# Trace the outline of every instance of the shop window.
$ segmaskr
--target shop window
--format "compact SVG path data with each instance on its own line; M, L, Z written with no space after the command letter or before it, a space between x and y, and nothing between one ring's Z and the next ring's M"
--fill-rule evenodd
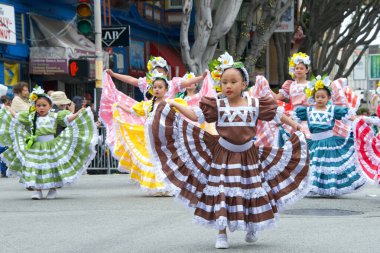
M168 9L181 9L183 6L183 0L168 0Z
M25 44L25 15L21 13L15 13L15 17L16 35L16 39L18 43L22 43Z

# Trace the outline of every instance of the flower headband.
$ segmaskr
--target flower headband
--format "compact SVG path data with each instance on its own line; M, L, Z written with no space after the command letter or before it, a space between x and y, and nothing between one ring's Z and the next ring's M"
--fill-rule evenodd
M192 72L189 73L188 71L182 78L183 80L187 80L195 77L195 74Z
M36 110L35 105L36 101L41 97L45 97L51 101L52 101L50 97L46 94L45 94L43 89L40 86L36 85L33 89L29 97L29 100L31 105L29 109L29 112L34 112Z
M378 86L376 90L376 92L379 96L380 94L380 80L377 85Z
M223 73L226 69L231 68L241 69L242 70L244 74L243 78L247 85L248 85L249 81L249 75L242 62L234 62L233 57L227 52L223 53L218 59L215 59L209 62L209 68L211 72L211 76L214 81L215 82L214 87L217 91L220 91L220 80Z
M148 84L148 90L153 96L153 83L158 79L164 80L167 86L169 87L169 82L167 78L167 76L162 73L161 73L155 69L151 72L146 74L146 80Z
M301 62L307 66L309 66L311 62L310 63L310 59L308 55L304 53L300 52L296 53L294 53L292 57L289 60L289 73L292 78L294 78L295 66Z
M148 62L147 66L148 72L152 72L152 70L153 70L157 67L165 68L168 72L168 67L167 63L165 59L159 56L157 57L151 56L149 61Z
M331 90L330 85L331 82L328 76L323 76L322 78L319 74L317 77L310 81L307 87L305 87L304 92L308 98L309 98L313 97L316 91L320 89L326 88L330 90Z

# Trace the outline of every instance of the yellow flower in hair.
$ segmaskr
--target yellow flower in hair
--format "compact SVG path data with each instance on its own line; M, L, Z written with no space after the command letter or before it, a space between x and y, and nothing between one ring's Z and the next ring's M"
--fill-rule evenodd
M38 95L34 93L31 93L30 98L29 96L30 101L36 101L38 99Z
M219 71L215 70L211 72L211 75L214 80L220 80L221 76L221 73Z
M305 93L308 98L312 96L312 90L308 88L306 88L305 91Z
M315 90L318 90L323 88L324 86L324 84L322 80L318 80L315 84Z
M220 86L214 86L214 88L217 93L222 91Z
M149 60L147 66L148 72L151 72L153 68L152 62L153 61Z
M32 112L36 111L36 107L34 106L30 106L29 111Z
M293 60L292 59L289 63L289 67L295 67L295 64Z
M379 88L380 86L380 80L377 85Z

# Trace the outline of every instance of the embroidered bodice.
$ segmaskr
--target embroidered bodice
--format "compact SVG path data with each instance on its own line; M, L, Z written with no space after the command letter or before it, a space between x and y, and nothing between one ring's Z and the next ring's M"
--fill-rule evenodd
M259 99L246 96L245 97L247 101L247 106L232 107L230 106L227 98L220 99L205 97L201 98L200 107L205 119L208 123L216 122L216 129L219 135L231 143L238 145L243 144L251 140L256 134L256 123L258 119L268 121L272 120L276 114L277 104L275 100L270 97L259 98Z
M327 105L326 111L318 110L313 106L309 107L298 107L296 110L296 117L300 120L308 122L309 129L311 133L317 133L332 130L335 124L335 120L340 120L344 118L348 117L348 108L344 108L337 106L331 105Z

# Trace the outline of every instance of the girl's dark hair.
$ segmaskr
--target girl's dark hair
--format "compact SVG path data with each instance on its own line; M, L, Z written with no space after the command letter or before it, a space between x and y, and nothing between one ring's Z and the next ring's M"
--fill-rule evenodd
M48 97L44 96L38 96L38 100L37 98L36 102L41 99L42 99L46 100L49 104L51 106L54 104L52 102Z
M325 86L322 88L318 90L321 90L322 89L326 91L329 97L331 97L331 91ZM316 90L313 95L313 98L315 98L315 96Z
M1 103L5 104L6 103L9 101L11 101L11 98L5 95L3 96L1 96L0 101L1 99Z
M229 69L234 69L238 70L241 75L243 82L247 82L245 80L245 75L244 71L240 68L229 67L231 68L226 68L223 72L221 76L223 76L224 72ZM248 83L247 84L248 86Z
M152 101L153 100L152 102L152 106L149 112L152 112L153 111L155 102L157 98L158 97L154 96L153 97Z

